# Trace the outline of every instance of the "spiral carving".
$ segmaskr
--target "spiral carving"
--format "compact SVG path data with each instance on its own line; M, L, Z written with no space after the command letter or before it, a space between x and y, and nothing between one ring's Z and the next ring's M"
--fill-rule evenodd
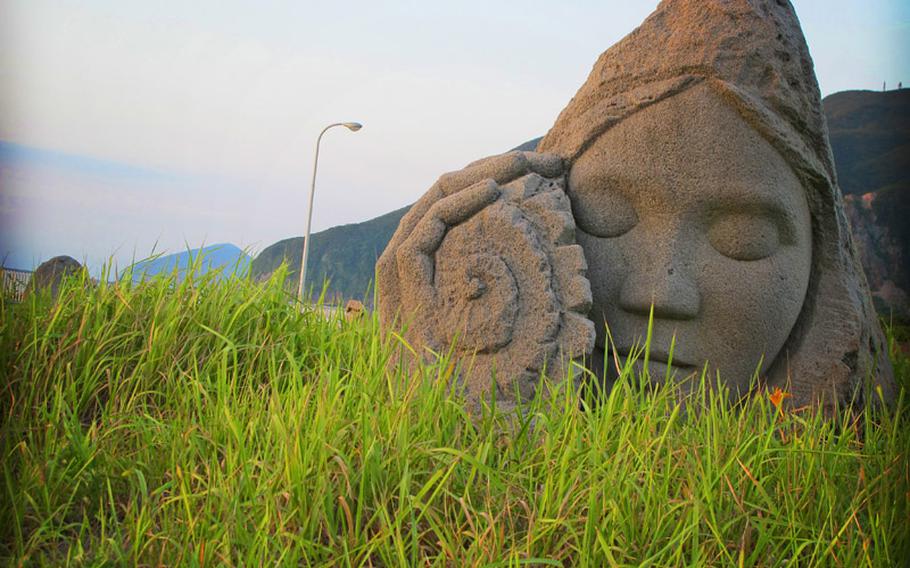
M425 357L451 349L460 363L460 378L474 401L496 389L499 403L531 398L543 372L553 379L565 379L567 361L590 354L595 336L593 323L586 317L591 305L590 285L585 275L586 263L580 246L575 243L575 226L562 178L550 179L531 173L499 188L497 198L462 222L446 227L436 249L413 259L403 270L416 270L430 280L427 286L414 286L425 298L413 298L415 304L396 306L402 313L409 314L412 325L405 334L409 342L426 348ZM399 255L399 271L408 256ZM413 281L418 275L407 273L407 277Z

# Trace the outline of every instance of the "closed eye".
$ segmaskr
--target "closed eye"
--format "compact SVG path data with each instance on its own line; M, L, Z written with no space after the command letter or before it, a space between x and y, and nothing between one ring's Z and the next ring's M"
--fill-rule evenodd
M638 224L639 218L631 202L619 192L607 189L593 190L589 188L582 188L578 191L574 191L570 188L568 192L574 217L579 228L586 233L597 237L608 238L618 237L628 232Z
M754 261L763 259L771 256L779 249L784 240L779 223L771 212L753 212L744 211L719 214L711 223L708 232L708 238L713 248L722 255L735 260L744 261Z

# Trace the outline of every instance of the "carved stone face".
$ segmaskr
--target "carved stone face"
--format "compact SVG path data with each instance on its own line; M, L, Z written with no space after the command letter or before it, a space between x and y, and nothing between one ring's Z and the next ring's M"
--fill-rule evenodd
M725 102L703 84L640 111L606 131L572 164L568 191L577 225L577 238L587 256L593 299L591 318L596 324L598 350L607 346L605 321L621 361L636 341L643 345L652 303L654 316L649 370L653 380L662 380L668 369L666 362L672 339L675 335L672 371L683 377L699 370L707 361L711 378L717 370L734 392L744 392L757 368L762 375L779 355L802 309L811 272L812 236L810 213L802 185L781 155Z

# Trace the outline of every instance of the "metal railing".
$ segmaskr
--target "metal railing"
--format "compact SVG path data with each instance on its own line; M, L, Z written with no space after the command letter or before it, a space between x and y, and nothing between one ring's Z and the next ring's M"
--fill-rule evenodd
M33 273L32 271L21 270L4 267L0 267L0 277L2 277L2 293L5 300L13 302L21 302L25 299L25 294Z

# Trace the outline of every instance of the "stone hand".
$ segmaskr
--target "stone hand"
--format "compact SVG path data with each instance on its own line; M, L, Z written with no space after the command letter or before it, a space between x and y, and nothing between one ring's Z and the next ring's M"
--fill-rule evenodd
M398 228L378 263L377 272L379 290L396 291L402 296L391 298L380 298L380 303L387 300L391 304L399 304L403 301L415 308L418 304L433 305L434 254L449 228L463 222L495 200L498 195L498 186L506 184L528 174L535 173L546 178L558 178L564 174L563 160L557 155L515 151L478 160L458 171L443 174L437 181L403 218Z

